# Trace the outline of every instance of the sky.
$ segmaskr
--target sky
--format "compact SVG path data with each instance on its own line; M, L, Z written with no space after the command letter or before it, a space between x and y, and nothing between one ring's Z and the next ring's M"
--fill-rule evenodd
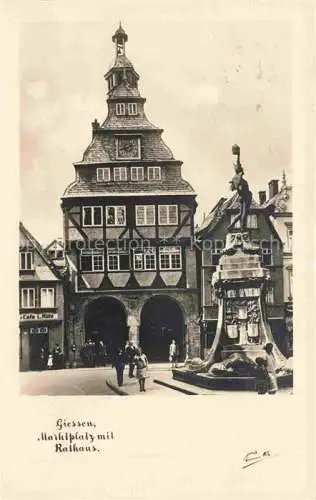
M229 196L228 183L232 176L231 145L237 143L241 148L241 160L245 170L245 175L255 196L259 190L265 190L270 179L281 178L284 168L291 182L291 118L292 35L289 24L285 20L263 16L221 15L209 11L203 2L203 9L183 2L187 9L176 7L168 9L168 15L150 6L137 11L138 1L131 3L110 3L111 7L107 10L104 3L97 17L87 16L86 23L80 18L68 16L66 22L32 22L31 18L19 26L20 113L20 146L21 220L43 245L63 234L60 199L67 185L74 180L73 162L79 161L91 139L91 123L96 117L101 123L107 115L105 74L114 59L112 36L121 21L128 36L126 52L140 76L139 89L146 99L145 110L150 121L164 129L163 138L177 159L183 161L182 177L191 183L198 195L197 223L211 210L221 196Z

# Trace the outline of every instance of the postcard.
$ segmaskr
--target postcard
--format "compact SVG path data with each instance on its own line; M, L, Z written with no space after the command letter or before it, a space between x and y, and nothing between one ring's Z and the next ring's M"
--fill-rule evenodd
M313 322L314 287L313 116L313 5L307 2L200 1L118 2L44 1L3 3L3 150L5 242L3 246L3 339L4 421L2 489L4 499L129 499L314 498L313 396L315 385Z

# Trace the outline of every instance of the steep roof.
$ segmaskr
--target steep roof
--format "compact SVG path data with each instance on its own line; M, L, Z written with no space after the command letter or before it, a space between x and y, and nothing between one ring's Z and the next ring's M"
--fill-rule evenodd
M76 165L85 164L117 162L115 147L114 146L114 137L112 134L107 135L98 133L94 137L84 153L82 161L74 163ZM159 131L159 133L144 134L142 140L142 156L141 160L173 160L174 158L170 149L164 142ZM145 127L140 127L141 129Z
M63 198L80 196L97 196L102 197L108 195L112 196L141 195L172 195L170 194L178 195L195 194L195 193L191 185L185 180L173 179L169 179L165 181L153 181L149 182L143 181L119 181L119 190L117 182L98 183L90 181L85 182L81 180L70 184L66 189L63 195Z
M211 232L217 225L222 219L228 211L235 211L239 209L239 204L238 200L239 196L237 192L230 198L221 198L198 227L196 230L196 234L201 235ZM262 209L255 199L253 198L250 206L250 210L258 210ZM274 228L268 216L267 219L272 227L274 232Z
M60 279L62 279L62 276L55 267L49 258L42 246L38 241L26 228L20 220L19 227L20 231L31 244L31 245L38 253L41 257L45 263L47 267L40 269L39 267L35 270L35 274L34 279L43 280ZM27 279L31 278L29 275Z

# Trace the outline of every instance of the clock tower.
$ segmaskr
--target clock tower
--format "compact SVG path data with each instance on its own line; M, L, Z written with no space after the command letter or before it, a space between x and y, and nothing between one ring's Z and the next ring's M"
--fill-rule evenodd
M179 360L184 360L187 355L200 356L200 331L198 321L198 293L196 277L196 256L194 244L194 216L196 208L196 194L190 184L181 177L182 162L175 159L162 137L163 130L149 121L144 110L146 99L141 96L138 86L139 76L126 54L127 34L120 24L112 38L115 48L115 61L104 76L107 84L107 116L101 124L96 118L92 123L92 138L80 161L74 163L75 179L66 189L62 197L65 245L70 273L68 300L69 345L76 346L77 356L82 346L89 341L97 346L101 343L109 354L130 338L143 347L150 361L168 361L169 345L174 338L178 347Z

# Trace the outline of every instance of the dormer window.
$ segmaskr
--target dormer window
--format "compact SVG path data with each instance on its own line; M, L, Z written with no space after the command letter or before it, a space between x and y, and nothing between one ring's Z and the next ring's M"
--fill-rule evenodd
M27 251L23 252L20 252L20 270L23 271L27 271L34 270L34 256L33 252Z
M110 180L110 168L97 168L97 181L100 182L109 182Z
M158 165L158 167L148 167L148 180L151 181L157 180L161 180L161 169Z
M125 103L116 103L116 115L125 115Z
M137 109L137 103L128 103L128 115L137 115L138 110Z

